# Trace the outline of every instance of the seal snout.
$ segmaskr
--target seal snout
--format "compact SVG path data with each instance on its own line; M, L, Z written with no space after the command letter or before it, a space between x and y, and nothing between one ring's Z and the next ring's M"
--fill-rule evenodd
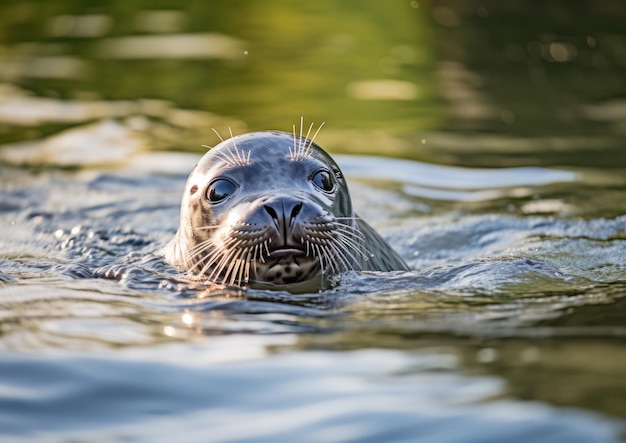
M313 203L308 201L306 202L294 196L272 196L263 201L262 206L263 215L268 221L267 225L275 228L272 245L275 250L287 250L292 249L302 250L301 226L322 215L322 210Z
M271 218L278 232L282 237L282 239L286 245L291 236L291 232L296 221L296 219L302 208L303 202L297 199L290 197L279 197L277 198L273 198L263 203L263 208Z
M320 262L309 238L310 233L307 227L324 217L325 212L318 204L311 200L294 195L266 195L259 198L245 219L247 223L257 226L263 226L266 238L260 251L262 255L255 261L253 269L253 278L258 282L264 282L276 285L285 285L309 279L319 271Z

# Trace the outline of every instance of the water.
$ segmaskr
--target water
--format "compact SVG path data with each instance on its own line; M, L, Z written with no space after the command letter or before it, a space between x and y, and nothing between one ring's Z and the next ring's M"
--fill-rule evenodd
M228 3L180 2L157 11L137 0L126 8L85 3L79 10L57 0L40 5L12 1L0 6L2 53L0 109L0 430L1 441L195 441L622 442L626 413L626 198L626 167L623 135L624 7L599 1L572 11L567 7L460 3L359 2L359 16L349 1L297 5L285 2ZM327 120L318 143L332 151L348 178L355 207L407 260L412 272L343 274L333 289L311 295L240 289L187 281L161 259L160 250L177 230L180 196L188 173L218 133L274 128L290 131L302 114L307 122ZM596 27L578 30L581 17L596 17Z

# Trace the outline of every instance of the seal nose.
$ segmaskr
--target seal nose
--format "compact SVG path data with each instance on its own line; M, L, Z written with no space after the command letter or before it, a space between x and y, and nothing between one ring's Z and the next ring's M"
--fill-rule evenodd
M295 221L303 206L303 202L297 199L290 197L277 197L264 202L263 207L272 219L285 244L287 243L291 236L291 231Z

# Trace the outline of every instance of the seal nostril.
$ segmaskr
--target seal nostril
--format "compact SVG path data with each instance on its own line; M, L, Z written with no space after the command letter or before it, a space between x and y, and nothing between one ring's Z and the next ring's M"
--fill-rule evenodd
M268 205L264 205L264 208L269 215L275 220L278 220L278 216L276 212L272 207Z
M291 212L291 217L292 219L296 217L300 212L304 203L301 202L294 206Z

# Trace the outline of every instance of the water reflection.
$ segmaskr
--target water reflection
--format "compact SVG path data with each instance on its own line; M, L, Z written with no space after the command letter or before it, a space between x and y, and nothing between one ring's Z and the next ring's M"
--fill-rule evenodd
M215 34L181 34L175 35L171 34L166 36L141 36L104 39L96 49L96 56L104 58L139 59L149 58L160 59L240 59L246 55L244 50L245 44L241 41L225 35Z
M113 17L103 14L83 14L81 15L61 15L50 18L46 25L49 35L53 37L86 38L95 38L104 36L109 32L113 24Z

